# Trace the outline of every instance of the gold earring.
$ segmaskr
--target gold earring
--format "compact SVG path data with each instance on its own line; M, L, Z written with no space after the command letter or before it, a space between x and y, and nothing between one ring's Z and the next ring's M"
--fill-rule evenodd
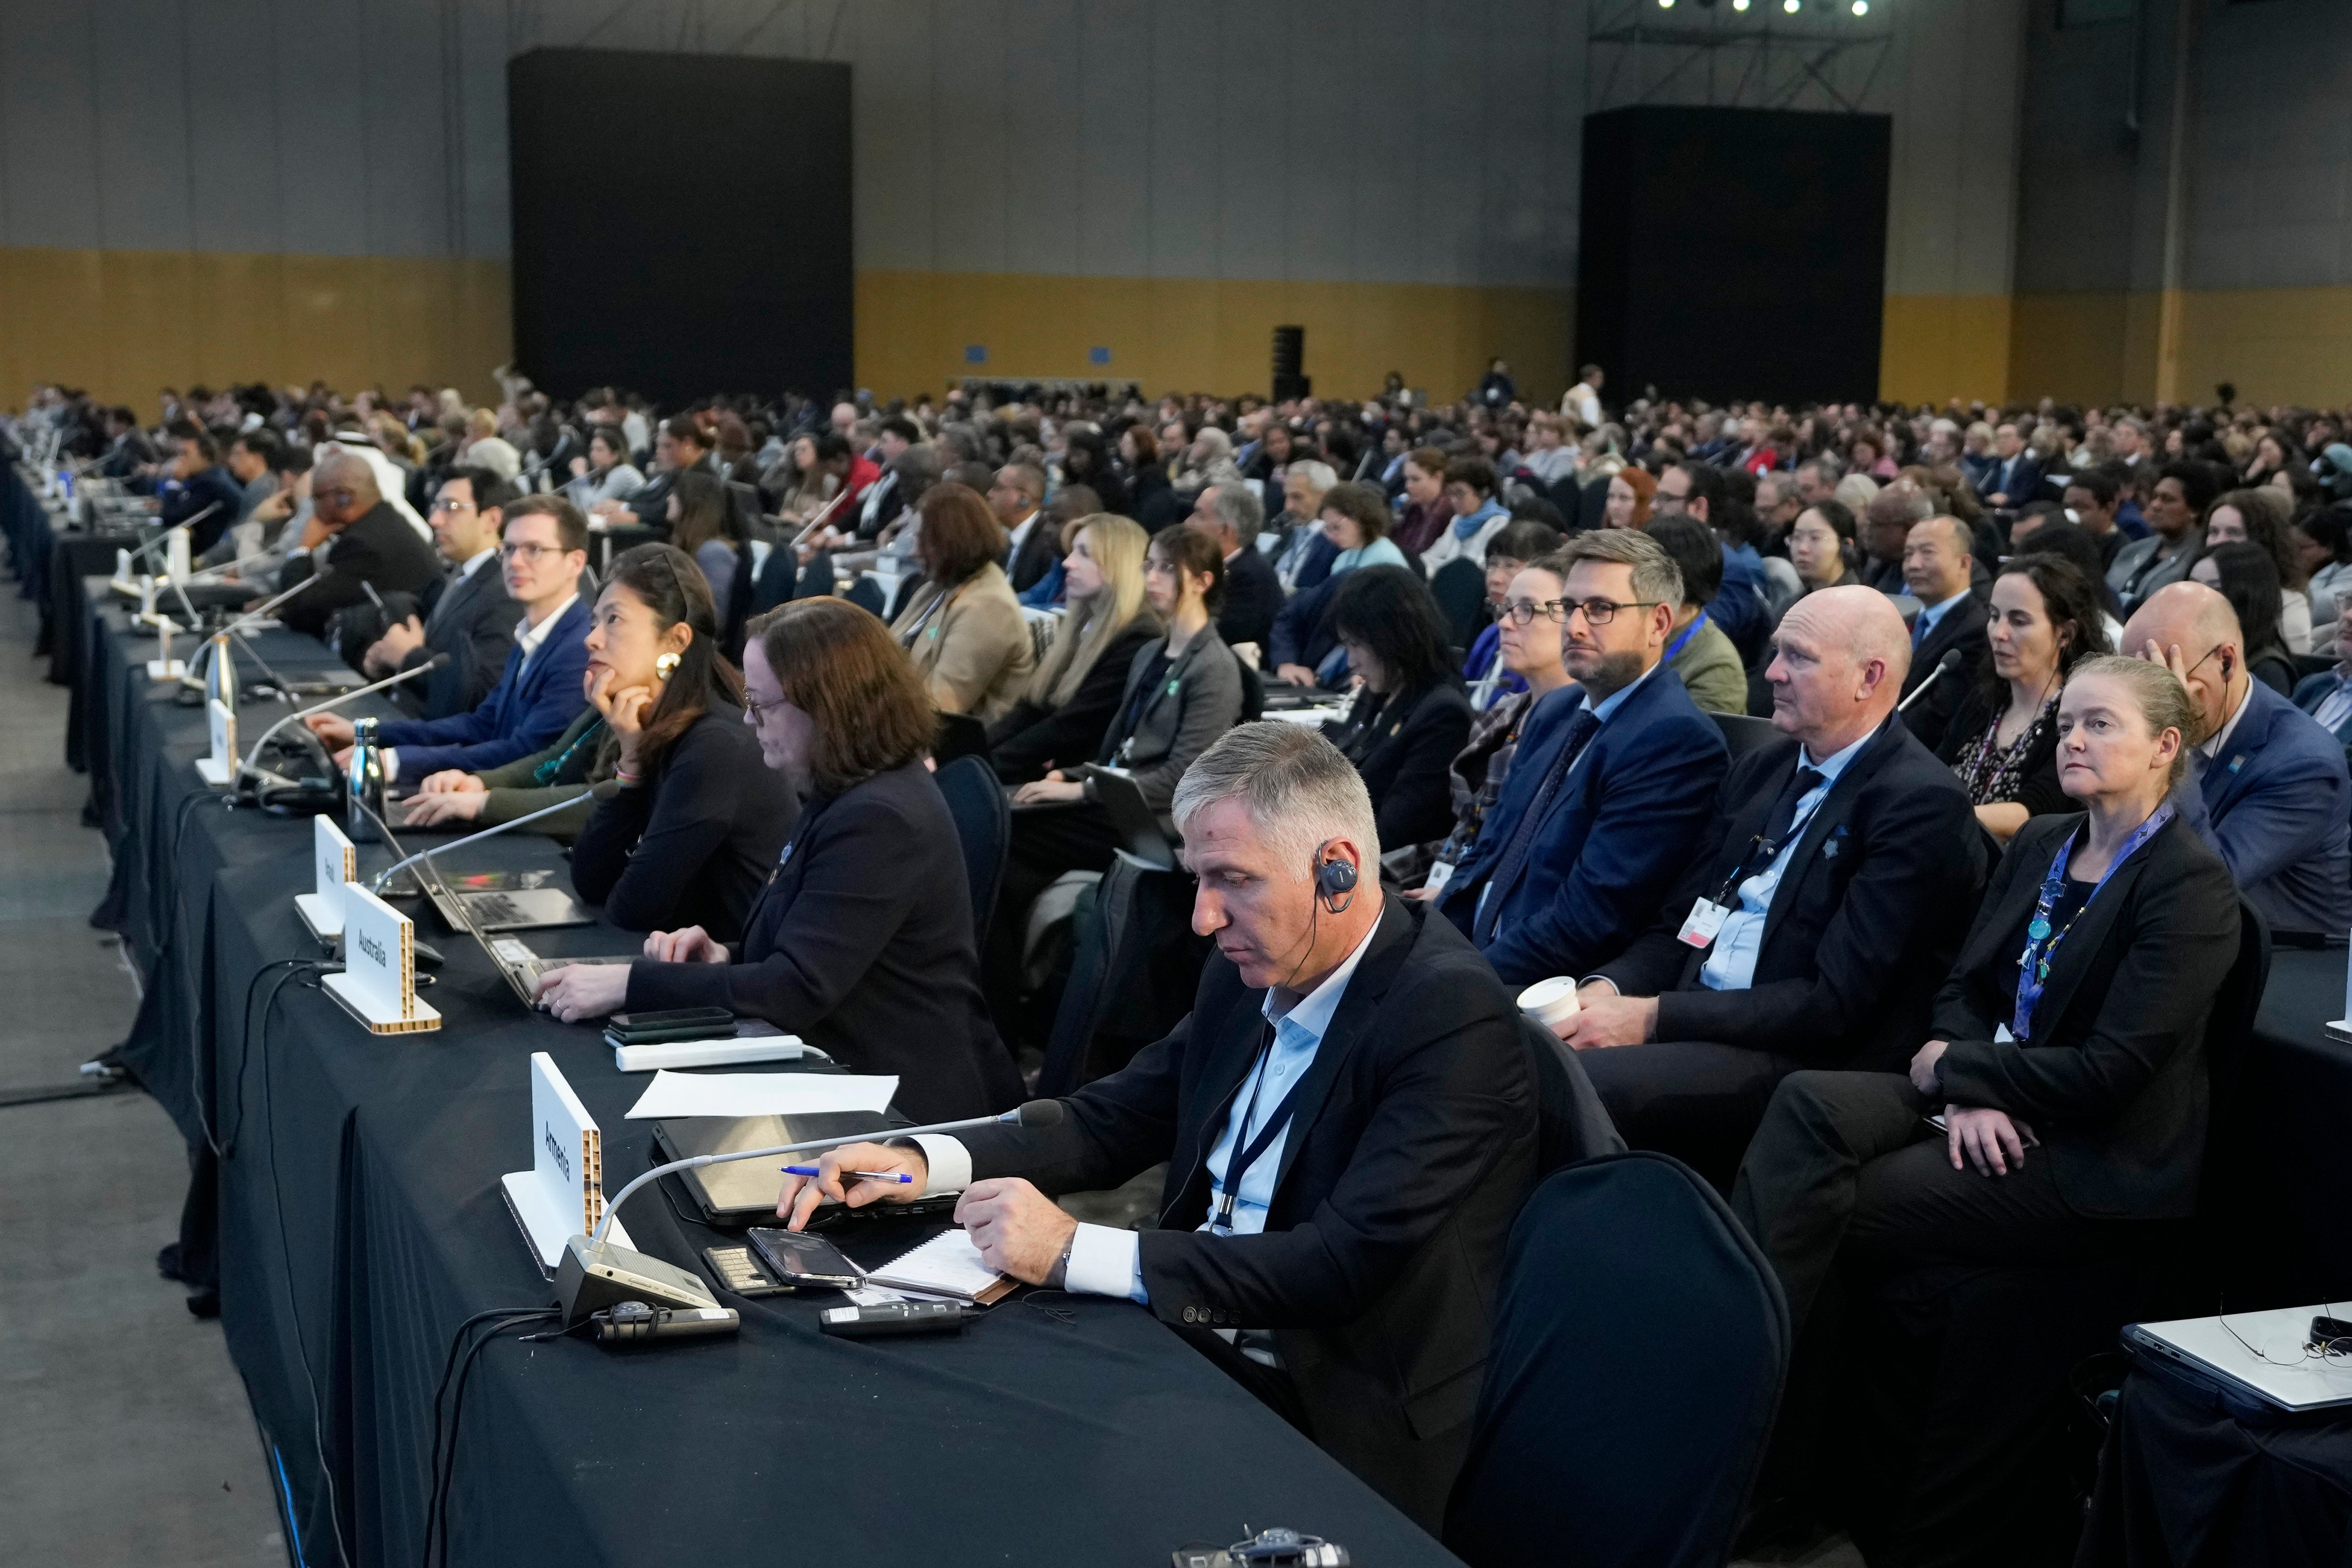
M682 661L681 656L675 652L665 652L656 658L655 664L657 679L667 682Z

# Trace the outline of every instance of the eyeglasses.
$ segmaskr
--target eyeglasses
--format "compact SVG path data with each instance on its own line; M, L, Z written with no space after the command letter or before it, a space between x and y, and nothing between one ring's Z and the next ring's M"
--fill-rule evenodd
M785 706L782 702L763 704L751 695L747 688L743 700L743 709L755 726L761 722L764 717L773 717L780 707Z
M1570 607L1567 600L1539 602L1526 600L1511 600L1505 603L1501 609L1502 616L1515 626L1527 626L1539 615L1555 623L1565 622ZM1604 614L1601 621L1593 624L1604 624L1607 617Z
M314 505L320 501L330 501L341 506L348 506L353 503L356 492L349 489L340 488L319 489L314 488L312 494Z
M562 546L533 543L506 543L501 545L499 553L502 560L511 561L519 559L534 563L542 556L550 554L560 555L566 552Z
M476 510L473 502L451 498L437 498L432 502L431 510L437 514L453 514Z
M1581 613L1588 625L1595 627L1608 625L1622 609L1655 607L1660 602L1646 602L1641 601L1620 603L1598 598L1565 605L1569 613Z

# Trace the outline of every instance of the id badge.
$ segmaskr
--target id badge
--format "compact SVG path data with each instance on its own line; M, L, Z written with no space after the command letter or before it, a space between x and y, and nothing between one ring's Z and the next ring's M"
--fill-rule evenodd
M1442 860L1433 862L1423 889L1433 896L1442 895L1455 869L1454 864Z
M1731 912L1726 906L1703 899L1696 901L1678 933L1678 940L1694 948L1703 950L1710 946Z

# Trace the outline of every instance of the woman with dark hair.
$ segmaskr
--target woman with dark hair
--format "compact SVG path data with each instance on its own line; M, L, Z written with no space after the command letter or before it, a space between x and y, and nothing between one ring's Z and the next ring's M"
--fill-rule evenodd
M2005 844L2031 817L2067 809L2057 766L2057 704L2067 673L2084 658L2110 652L2102 596L2077 565L2056 554L2026 554L2009 563L1994 581L1987 634L1991 656L1978 687L1965 699L1948 728L1937 755L1958 773L1984 828Z
M589 512L600 501L624 502L646 486L645 475L628 461L628 439L617 425L597 425L591 429L585 458L575 458L572 465L572 477L562 491L583 512Z
M2272 476L2296 465L2308 469L2308 460L2289 437L2280 432L2266 430L2255 441L2253 453L2243 470L2241 481L2249 487L2268 482Z
M2294 665L2281 637L2279 608L2282 596L2277 573L2268 552L2258 545L2242 541L2207 547L2190 572L2191 579L2222 593L2236 613L2242 636L2248 673L2284 695L2291 695L2295 682Z
M723 480L703 470L684 470L677 475L667 500L666 514L671 530L668 542L692 558L702 572L719 615L721 648L740 648L751 584L750 549Z
M2294 519L2291 542L2308 580L2306 590L2314 619L2315 639L2324 640L2322 628L2332 628L2347 600L2352 600L2352 517L2335 508L2312 507L2301 510Z
M890 631L907 647L939 710L994 720L1013 706L1034 666L1034 645L1021 607L1001 564L1008 545L1003 530L979 493L952 481L928 489L919 505L915 552L925 580L908 595Z
M1098 500L1098 506L1090 510L1128 516L1132 503L1128 486L1112 462L1107 444L1099 433L1091 429L1076 429L1066 433L1061 477L1065 486L1084 486L1093 490Z
M1325 727L1331 739L1357 767L1372 799L1381 842L1399 847L1443 837L1454 823L1448 765L1467 742L1472 718L1469 701L1453 668L1444 628L1428 592L1406 567L1377 565L1351 573L1336 592L1331 612L1336 634L1361 686L1347 718Z
M1790 531L1787 541L1790 563L1795 567L1806 593L1854 582L1859 563L1856 524L1853 511L1835 499L1823 499L1802 510Z
M953 820L925 763L937 721L919 679L879 620L845 600L822 596L789 603L754 622L746 652L744 721L771 776L803 800L736 944L698 924L654 932L633 964L561 968L541 983L541 1002L565 1022L613 1013L714 1005L765 1020L818 1047L852 1071L898 1076L895 1104L921 1122L988 1114L1019 1099L1020 1080L984 1009L963 856Z
M1174 503L1160 501L1170 489L1169 476L1160 460L1160 447L1148 421L1138 420L1127 426L1118 436L1118 449L1129 496L1129 508L1125 514L1149 528L1155 505L1171 506Z
M2281 590L2277 623L2278 637L2284 652L2293 655L2311 652L2314 621L2312 605L2304 590L2308 579L2294 544L2289 499L2273 488L2228 490L2205 510L2203 542L2206 551L2232 542L2251 542L2270 556Z
M595 605L586 640L589 707L550 749L483 773L461 775L409 801L409 824L508 821L609 779L621 783L619 794L589 808L581 823L569 813L552 820L577 823L570 868L576 891L615 925L638 931L692 922L730 938L738 933L796 805L788 787L756 763L756 749L743 729L741 677L719 649L709 590L692 561L673 546L646 543L616 558Z
M1422 446L1408 451L1402 468L1403 503L1391 537L1399 549L1413 557L1429 548L1452 522L1454 513L1444 492L1447 460L1445 452L1433 446Z

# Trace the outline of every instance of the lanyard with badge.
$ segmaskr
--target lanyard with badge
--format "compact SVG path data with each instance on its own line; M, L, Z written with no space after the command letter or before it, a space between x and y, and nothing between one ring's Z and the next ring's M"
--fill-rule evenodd
M1678 933L1678 941L1702 952L1712 943L1736 907L1739 885L1773 865L1787 846L1796 842L1826 800L1834 781L1826 779L1813 789L1821 794L1811 808L1793 816L1789 827L1779 839L1768 839L1760 830L1753 838L1748 851L1725 879L1714 898L1697 900Z
M2035 910L2027 929L2028 942L2019 961L2020 973L2010 1035L2017 1042L2030 1038L2033 1011L2045 989L2053 960L2061 942L2116 871L2175 815L2173 806L2168 802L2158 808L2126 841L2089 894L2063 926L2053 931L2050 917L2063 889L2065 866L2082 830L2070 835L2058 850L2041 886Z
M1231 1233L1234 1208L1246 1173L1285 1131L1307 1076L1304 1071L1270 1112L1265 1124L1244 1147L1240 1141L1247 1136L1270 1064L1276 1029L1269 1022L1266 1039L1258 1055L1251 1093L1236 1130L1236 1152L1230 1157L1211 1218L1210 1228L1222 1233Z

